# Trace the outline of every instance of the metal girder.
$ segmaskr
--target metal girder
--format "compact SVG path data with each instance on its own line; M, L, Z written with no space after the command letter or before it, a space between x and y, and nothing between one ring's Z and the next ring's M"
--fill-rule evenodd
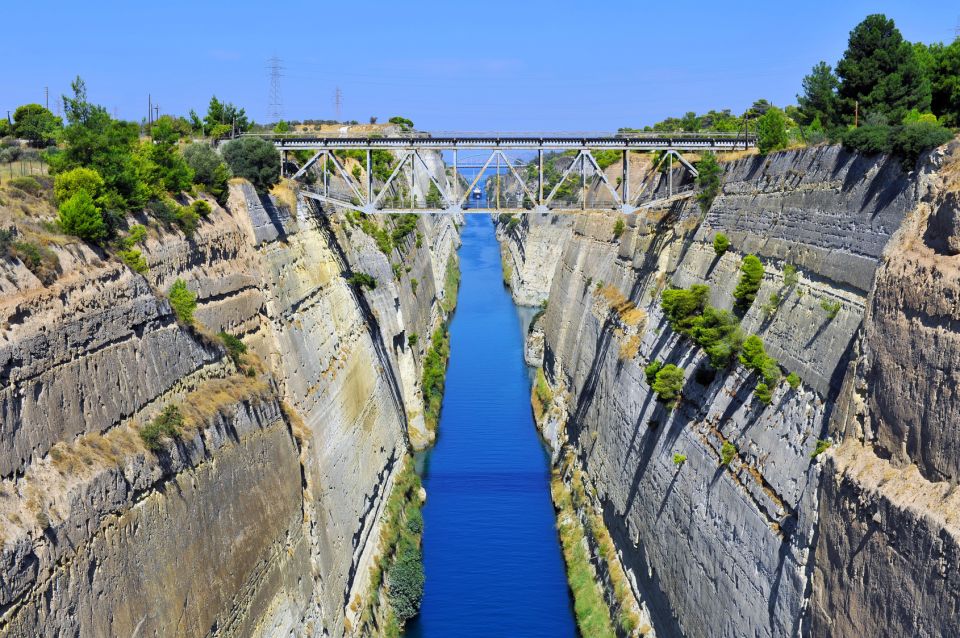
M538 205L540 203L529 190L524 181L520 176L511 162L504 156L502 151L499 150L495 151L502 156L508 167L518 182L522 190L534 205Z
M371 206L376 207L376 206L387 191L388 187L402 168L406 161L412 157L412 152L408 152L403 157L391 173L387 180L384 183L380 191L371 203Z
M442 197L445 203L450 204L453 200L448 195L445 188L438 182L422 157L417 150L413 151L415 159L418 159L423 167L430 181L436 186ZM413 178L415 179L415 167Z
M316 162L318 158L326 152L324 150L320 150L311 157L290 179L296 180L306 173L307 170Z
M558 182L554 186L547 198L543 203L544 206L548 206L556 194L559 188L570 174L573 168L581 157L584 151L580 150L571 163L561 176Z
M494 153L491 153L481 169L477 174L472 182L458 200L457 203L458 207L462 207L462 205L476 186L486 169L487 169L494 158Z
M622 200L617 192L609 183L604 172L602 170L596 160L588 150L584 155L586 159L589 159L594 168L596 173L600 178L602 183L609 191L613 196L615 201L618 206L622 206Z

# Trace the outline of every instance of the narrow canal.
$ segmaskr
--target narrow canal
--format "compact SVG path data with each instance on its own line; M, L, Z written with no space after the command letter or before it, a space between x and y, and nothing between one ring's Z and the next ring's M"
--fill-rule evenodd
M577 635L549 491L549 458L533 424L529 400L531 378L523 360L523 318L527 310L517 308L503 285L499 252L491 219L486 215L468 215L460 254L462 278L457 308L451 326L451 353L437 443L419 459L427 498L424 510L424 535L425 593L420 615L407 626L408 638L492 637L501 636L564 638Z

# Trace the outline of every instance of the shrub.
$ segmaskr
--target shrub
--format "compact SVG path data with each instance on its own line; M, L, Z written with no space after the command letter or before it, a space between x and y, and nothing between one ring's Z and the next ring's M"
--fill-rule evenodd
M191 237L195 231L199 223L200 216L195 208L191 206L178 206L176 214L176 224L179 226L186 236Z
M193 314L197 306L196 295L189 290L184 280L178 278L171 287L168 293L168 298L176 316L182 322L189 325L193 323Z
M764 272L764 267L758 258L752 254L745 257L741 266L741 277L733 293L738 308L745 311L750 308L756 298L756 294L760 287Z
M348 280L349 284L359 289L364 288L364 287L370 290L374 290L377 286L377 282L375 278L367 273L360 272L356 272L351 274Z
M713 243L713 247L716 255L720 257L728 250L730 242L726 235L722 233L717 233L714 238Z
M891 136L891 146L893 153L900 156L905 170L911 170L916 164L919 157L923 152L949 142L953 137L953 133L948 129L934 122L924 121L918 121L895 128Z
M693 322L690 335L694 340L707 354L713 367L717 369L725 368L738 352L743 341L743 335L736 317L730 312L707 306L699 317Z
M795 372L791 372L786 378L786 380L789 385L791 389L795 390L800 386L801 380L799 376Z
M20 177L16 177L8 181L8 185L19 190L34 196L38 195L41 192L42 188L39 182L33 176L22 176Z
M614 235L614 238L619 238L623 233L625 229L625 223L622 218L618 218L615 222L613 231Z
M673 458L673 463L679 467L685 463L687 459L686 455L678 453L674 453Z
M94 203L90 194L84 190L80 190L61 205L59 211L59 219L60 225L64 232L81 238L87 241L97 242L107 237L108 231L100 210Z
M439 418L445 384L446 367L449 356L449 337L445 326L440 326L434 332L431 339L431 345L424 359L421 387L424 399L424 416L427 427L431 430L435 429Z
M399 544L395 560L388 573L389 597L392 609L398 620L402 623L416 615L419 611L423 596L424 578L423 565L420 550L411 539L401 538Z
M407 341L409 346L413 347L414 346L418 343L419 338L417 333L411 333L408 337Z
M737 454L738 450L736 446L728 441L725 441L722 446L721 453L721 465L725 466L728 465Z
M13 230L0 229L0 256L19 259L31 273L39 279L45 286L51 284L56 278L60 271L59 259L55 253L49 249L27 241L14 241L15 234Z
M827 314L828 319L831 320L835 318L839 312L841 308L841 304L839 301L833 302L826 300L821 300L821 307Z
M696 197L702 212L706 214L720 190L720 177L721 169L713 152L706 151L697 165L698 174L696 181L700 189Z
M194 173L194 182L203 185L210 194L221 204L225 203L230 172L220 155L209 145L204 143L194 143L187 146L183 152L184 159Z
M763 382L759 382L755 388L754 395L759 401L765 405L770 405L772 398L772 394L768 385Z
M657 373L659 372L663 365L661 361L655 360L648 364L645 368L645 372L647 384L652 387L655 381Z
M884 125L866 124L857 128L850 129L843 133L842 140L844 147L869 155L881 153L889 153L892 147L891 142L891 127Z
M777 293L773 293L768 297L768 302L762 305L761 309L765 317L768 318L774 314L782 301L781 296Z
M162 448L161 441L163 437L174 438L180 438L183 421L183 417L177 405L169 404L164 409L152 422L141 429L140 434L142 440L147 448L152 451L157 451Z
M683 334L689 334L695 319L702 313L706 306L709 294L709 286L696 284L687 289L669 289L662 292L661 306L668 318L672 329Z
M418 288L419 283L417 279L415 278L411 278L410 281L411 289L414 295L416 295Z
M811 453L811 458L815 458L832 446L830 440L818 439L815 448Z
M195 214L199 217L204 218L208 216L212 210L212 208L208 202L202 199L198 199L193 202L192 207Z
M784 267L784 286L789 287L795 286L799 281L799 276L797 268L793 265L788 263Z
M145 240L147 235L146 227L140 224L134 224L129 227L127 236L123 240L123 247L130 248L138 244L142 244Z
M225 144L223 150L223 157L232 172L235 176L244 178L250 181L259 193L266 192L279 181L280 171L280 155L270 142L261 138L247 137L242 137Z
M684 371L673 364L667 364L657 372L655 380L652 388L660 400L668 403L675 400L679 397L684 384Z
M228 352L236 367L240 368L243 363L243 356L247 351L247 347L241 339L222 330L218 335L221 340L224 344Z
M118 253L122 261L129 267L136 272L142 274L148 272L149 268L147 263L140 250L133 248L119 250Z
M750 335L743 343L742 352L739 358L740 362L745 366L750 369L761 374L765 383L772 385L776 383L780 376L780 372L779 365L776 359L768 356L765 352L762 340L757 335Z

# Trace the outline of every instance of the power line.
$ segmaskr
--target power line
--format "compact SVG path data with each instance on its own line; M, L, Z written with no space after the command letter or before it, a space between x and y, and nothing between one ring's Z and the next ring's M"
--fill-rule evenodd
M268 60L268 68L270 72L269 114L270 119L279 121L282 117L283 109L280 81L283 76L282 72L284 68L280 58L275 55Z

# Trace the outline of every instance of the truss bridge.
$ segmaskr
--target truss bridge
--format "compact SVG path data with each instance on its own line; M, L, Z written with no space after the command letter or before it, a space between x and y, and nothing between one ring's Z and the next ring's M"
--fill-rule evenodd
M299 183L301 194L326 204L369 213L507 212L512 213L608 209L629 213L645 208L665 207L695 194L692 179L699 173L684 154L745 150L756 146L755 135L740 133L528 134L440 134L412 133L407 135L322 137L299 135L266 135L281 153L283 173ZM631 175L631 168L644 174L641 179ZM645 154L651 159L646 164L638 157ZM608 168L619 163L616 175Z

